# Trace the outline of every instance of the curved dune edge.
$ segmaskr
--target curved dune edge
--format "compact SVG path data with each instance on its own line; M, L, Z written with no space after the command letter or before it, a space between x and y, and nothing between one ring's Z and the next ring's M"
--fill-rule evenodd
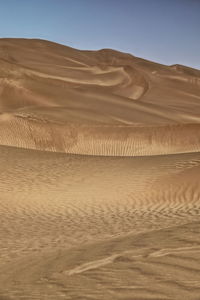
M182 66L166 66L142 59L129 54L109 49L104 49L97 51L82 51L47 41L23 39L0 39L0 144L24 148L67 153L109 156L139 156L194 152L200 151L200 71Z
M157 126L134 126L102 124L100 125L85 125L74 123L65 124L53 123L46 121L30 120L12 116L8 114L4 114L1 119L0 126L0 144L4 145L37 150L58 152L65 153L89 155L112 156L138 156L170 154L196 152L200 151L200 124L176 124Z

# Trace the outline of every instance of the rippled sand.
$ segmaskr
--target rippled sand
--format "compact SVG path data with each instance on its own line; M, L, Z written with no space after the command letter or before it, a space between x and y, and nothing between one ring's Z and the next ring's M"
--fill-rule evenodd
M0 300L23 299L106 299L149 300L200 299L200 182L200 71L181 66L164 66L112 50L81 51L41 40L0 39L0 237Z

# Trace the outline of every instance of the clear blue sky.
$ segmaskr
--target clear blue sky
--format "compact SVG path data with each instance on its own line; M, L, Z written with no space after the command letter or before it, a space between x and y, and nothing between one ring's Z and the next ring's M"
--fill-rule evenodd
M170 64L179 63L195 67L200 69L200 0L0 0L0 37L16 37L39 38L50 40L81 49L90 49L111 48L131 53L137 56L166 64Z

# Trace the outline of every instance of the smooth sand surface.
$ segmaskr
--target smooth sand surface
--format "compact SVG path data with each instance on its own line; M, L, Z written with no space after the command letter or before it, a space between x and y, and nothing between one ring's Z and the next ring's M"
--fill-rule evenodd
M0 39L0 266L0 300L42 299L107 300L119 299L134 300L200 300L200 294L200 103L200 71L179 65L166 66L147 61L127 54L108 49L97 51L82 51L42 40L10 39Z

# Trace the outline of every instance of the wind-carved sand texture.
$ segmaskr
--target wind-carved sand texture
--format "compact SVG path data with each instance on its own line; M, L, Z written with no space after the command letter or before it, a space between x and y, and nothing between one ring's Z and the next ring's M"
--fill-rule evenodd
M19 39L0 39L0 230L0 300L32 299L37 300L83 299L130 300L200 300L200 295L200 138L200 71L179 65L165 66L109 49L97 51L81 51L47 41Z

